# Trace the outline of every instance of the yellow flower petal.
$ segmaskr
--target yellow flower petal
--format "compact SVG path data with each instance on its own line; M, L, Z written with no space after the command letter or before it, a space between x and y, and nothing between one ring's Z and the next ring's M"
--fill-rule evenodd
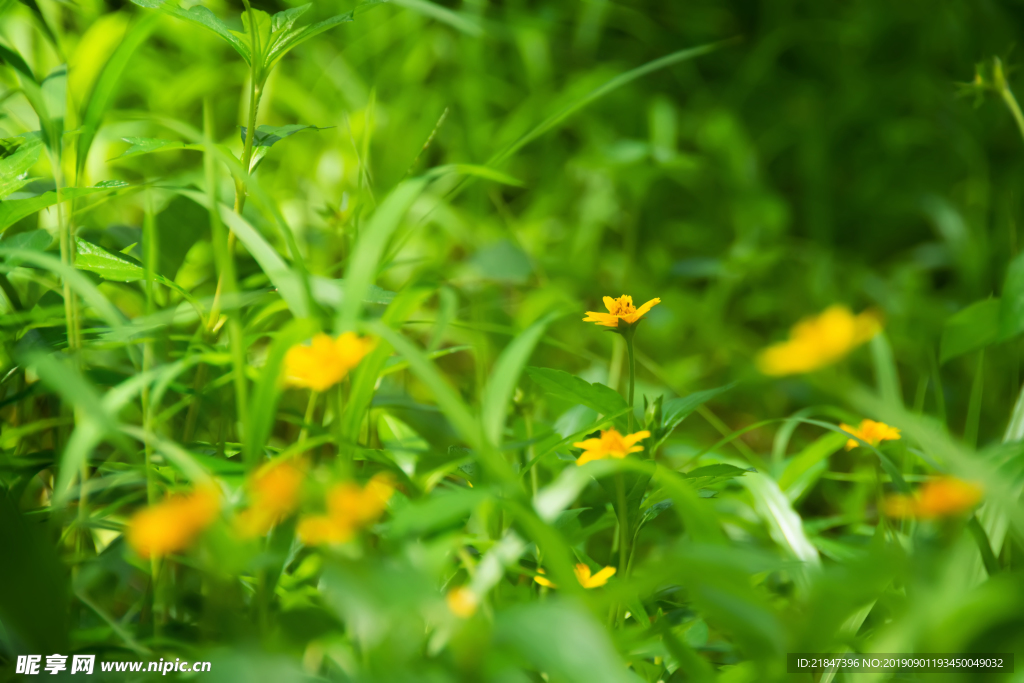
M618 327L620 320L632 325L640 319L654 306L661 302L657 297L647 302L638 309L634 307L632 297L628 295L623 295L616 299L608 296L603 296L603 301L609 313L594 312L588 311L587 316L582 321L587 322L593 322L599 325L610 327Z
M551 588L555 588L558 586L542 575L545 573L543 569L537 568L538 575L534 576L534 581L540 585Z
M923 519L933 519L958 515L968 511L981 501L983 494L983 488L977 484L952 477L944 476L930 480L922 485L913 496L893 495L886 499L884 509L890 517L913 517Z
M159 557L186 549L202 531L215 520L220 506L218 493L213 488L201 488L188 495L173 496L162 502L150 506L135 514L129 522L125 535L130 546L143 558Z
M881 324L876 314L867 311L856 316L845 306L834 305L818 316L802 320L792 328L789 340L769 346L758 356L758 366L764 374L777 376L810 372L835 362L877 334L881 329Z
M461 586L453 589L447 593L446 598L447 605L452 613L461 618L465 619L471 617L477 610L479 603L479 599L473 591L466 586Z
M576 443L573 445L585 450L577 460L577 465L582 465L592 461L610 457L615 458L625 458L628 454L642 451L644 447L635 445L638 441L650 437L650 432L645 430L629 435L623 436L613 428L601 432L600 438L595 438Z
M899 440L901 437L899 429L892 427L881 422L866 419L856 428L844 423L840 424L840 428L872 446L878 446L882 441L891 440ZM847 451L862 445L855 439L849 439L844 446Z
M297 345L289 349L285 358L285 381L292 386L306 388L321 392L340 382L350 370L357 366L363 357L373 349L375 342L365 338L361 338L349 331L334 339L325 334L317 334L308 345Z
M586 588L590 588L599 587L605 585L610 577L614 575L617 571L615 567L607 566L599 571L590 578L589 585L585 585Z

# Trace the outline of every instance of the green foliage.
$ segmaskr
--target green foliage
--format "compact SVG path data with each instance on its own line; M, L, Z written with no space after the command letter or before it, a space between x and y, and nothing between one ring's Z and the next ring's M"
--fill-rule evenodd
M210 661L217 681L788 681L787 652L1008 652L1024 658L1022 548L1024 257L1019 254L1024 125L1012 53L1022 21L1005 6L970 3L824 6L807 2L338 2L0 2L0 681L24 654L97 653L98 664L126 658ZM755 359L791 325L836 303L877 313L885 331L836 362L804 376L763 377ZM660 301L624 339L579 318L620 294ZM939 475L977 483L982 499L928 512L927 489ZM900 438L877 441L861 423L866 417L900 429ZM619 449L611 431L651 433L632 454ZM610 448L586 463L579 443ZM147 555L147 538L174 546ZM301 380L337 378L313 392Z

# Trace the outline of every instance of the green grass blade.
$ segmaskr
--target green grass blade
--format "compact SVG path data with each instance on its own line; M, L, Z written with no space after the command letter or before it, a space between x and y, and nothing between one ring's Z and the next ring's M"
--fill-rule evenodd
M378 265L390 238L397 228L408 209L423 190L426 184L425 179L419 178L402 182L379 206L360 235L350 259L345 279L345 296L339 311L337 322L337 332L354 329L365 298L376 278Z
M89 151L104 117L112 102L122 77L137 49L150 35L157 25L159 15L155 13L145 17L131 28L126 34L123 40L111 56L90 95L84 110L77 146L77 172L79 178L83 175Z
M523 370L539 340L551 322L558 318L558 314L551 314L539 320L512 341L501 354L496 362L482 399L481 417L485 436L491 444L500 445L510 402Z

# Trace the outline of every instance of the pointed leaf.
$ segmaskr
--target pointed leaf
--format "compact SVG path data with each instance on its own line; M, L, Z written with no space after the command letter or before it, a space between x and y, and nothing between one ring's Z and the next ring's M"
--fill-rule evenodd
M940 348L940 362L943 363L958 356L987 347L1000 340L1000 320L1002 304L999 298L992 298L976 302L959 311L946 320L943 329Z
M538 342L549 324L557 316L547 315L515 338L499 357L495 365L482 401L482 418L485 436L494 445L500 444L508 412L508 405L511 400L523 369Z
M312 7L312 2L307 4L285 10L274 14L272 18L272 30L275 34L281 31L286 31L292 28L296 20L300 17Z
M247 64L251 65L251 52L249 46L240 40L224 21L219 18L207 8L202 6L195 6L186 11L182 9L172 0L132 0L133 3L141 7L156 9L211 30L230 44L243 58Z
M40 139L35 137L24 137L0 140L0 200L21 188L30 180L27 176L28 170L35 164L39 157L42 149L42 143Z
M623 398L612 389L600 383L590 383L576 376L560 370L536 367L529 367L525 370L529 376L549 393L574 404L582 404L604 415L611 415L620 413L628 408Z
M84 188L66 188L61 191L62 197L59 201L57 191L53 190L30 198L4 201L0 202L0 233L18 221L36 212L54 205L61 201L66 201L92 195L106 194L122 188L128 187L128 183L121 181L104 181L92 187Z
M195 144L188 144L178 141L167 140L155 138L131 137L126 137L121 139L130 145L124 152L117 156L112 158L111 161L139 155L157 152L181 149L201 150L203 146Z
M673 399L665 403L662 410L663 415L660 436L654 444L650 445L649 450L653 452L671 435L675 428L702 405L716 396L733 388L735 383L724 386L694 393L687 396Z
M354 17L354 12L350 12L343 15L338 15L322 21L301 28L285 30L275 41L265 56L264 67L264 73L268 73L279 60L289 51L300 44L340 24L352 21Z

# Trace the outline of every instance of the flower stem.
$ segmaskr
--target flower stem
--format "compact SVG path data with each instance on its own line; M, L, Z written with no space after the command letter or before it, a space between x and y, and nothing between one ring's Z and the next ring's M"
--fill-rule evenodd
M625 488L624 477L622 472L616 472L616 482L617 498L619 513L619 529L620 533L619 544L619 561L618 570L624 575L626 571L627 562L628 516Z
M627 413L628 425L628 432L632 435L634 424L634 399L635 377L635 359L633 341L633 332L632 329L624 335L626 343L628 356L628 364L629 378L627 403L629 407L629 412Z
M305 441L308 435L308 427L312 422L314 418L316 405L319 395L317 391L311 389L310 395L304 417L302 427L298 436L297 443L301 443Z

